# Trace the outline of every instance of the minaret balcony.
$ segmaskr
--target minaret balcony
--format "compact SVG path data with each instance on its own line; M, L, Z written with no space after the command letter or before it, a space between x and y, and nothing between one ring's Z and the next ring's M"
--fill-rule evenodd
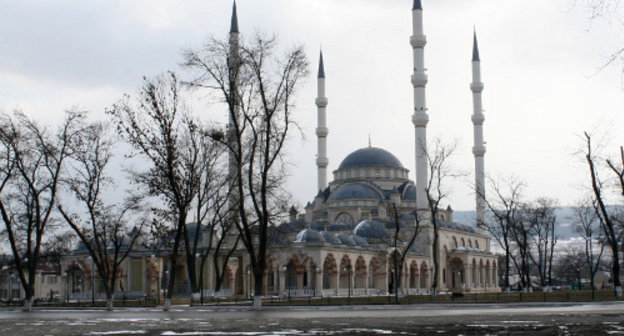
M470 88L473 93L478 93L482 92L484 88L484 84L481 82L477 82L479 83L471 83Z
M422 48L426 45L427 41L426 36L424 35L414 35L410 37L410 43L413 48Z
M473 124L476 125L481 125L484 123L485 119L484 115L481 113L477 114L473 114L471 118Z
M315 103L317 107L323 108L327 106L328 104L328 99L325 97L319 97L315 99Z
M429 121L429 116L426 112L426 110L422 110L420 111L415 111L414 115L412 117L412 121L415 127L426 127Z
M482 145L478 146L473 146L472 151L475 156L484 156L486 152L486 147Z
M328 158L322 157L317 157L316 162L317 166L321 168L325 168L327 167L329 162Z
M411 81L414 87L425 87L428 82L428 76L423 72L415 72L411 77Z
M316 135L319 137L326 137L328 135L329 131L327 127L317 127L316 130Z

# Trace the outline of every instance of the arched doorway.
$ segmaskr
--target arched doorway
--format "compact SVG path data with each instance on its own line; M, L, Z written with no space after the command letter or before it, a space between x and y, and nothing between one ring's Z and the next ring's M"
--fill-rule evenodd
M449 265L451 281L450 285L452 290L457 291L461 291L464 280L464 269L463 262L458 258L453 258L449 260Z

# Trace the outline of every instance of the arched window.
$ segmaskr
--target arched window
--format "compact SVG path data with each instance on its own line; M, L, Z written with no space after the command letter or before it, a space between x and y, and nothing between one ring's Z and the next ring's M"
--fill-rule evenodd
M352 217L349 213L343 212L337 216L335 220L335 224L344 225L353 226L354 222L354 221Z

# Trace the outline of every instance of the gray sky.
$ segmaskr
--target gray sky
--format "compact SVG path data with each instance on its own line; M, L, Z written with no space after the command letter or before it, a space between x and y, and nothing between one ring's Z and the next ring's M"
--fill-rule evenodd
M427 45L424 56L429 78L427 97L430 116L429 139L460 140L455 166L473 174L470 75L470 63L473 25L478 31L485 88L483 95L485 114L486 172L495 176L513 174L528 181L527 197L548 196L559 198L566 205L581 197L580 184L584 182L585 168L572 154L578 147L582 130L611 129L613 152L623 141L621 107L624 103L619 64L592 76L620 44L623 31L600 21L589 24L586 11L574 6L574 0L475 0L471 1L423 0ZM76 104L103 118L103 111L125 93L135 93L142 77L178 69L182 47L199 47L206 36L228 34L231 0L136 0L99 1L7 0L0 2L0 109L7 111L20 107L29 115L51 124L60 118L64 109ZM347 154L367 145L370 132L373 145L394 152L414 177L414 130L411 121L412 108L411 65L411 0L238 0L240 32L249 36L257 29L278 33L283 44L305 44L315 75L319 46L323 48L327 75L329 171L333 171ZM289 189L301 206L314 196L316 187L316 137L315 76L311 77L298 95L297 119L304 129L304 138L294 137L288 149L292 165ZM468 185L471 177L453 182L449 204L460 210L473 210L474 198ZM205 120L223 120L225 112L206 108L203 112Z

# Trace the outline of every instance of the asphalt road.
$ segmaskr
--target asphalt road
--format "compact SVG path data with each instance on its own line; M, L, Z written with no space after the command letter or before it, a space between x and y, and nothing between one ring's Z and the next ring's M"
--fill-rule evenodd
M125 308L110 312L89 309L71 310L38 310L28 313L17 310L0 310L0 335L186 335L377 335L381 334L414 335L600 335L624 334L624 303L588 303L572 304L568 303L476 304L444 304L361 306L281 307L266 307L258 312L245 307L174 307L168 312L151 308Z

